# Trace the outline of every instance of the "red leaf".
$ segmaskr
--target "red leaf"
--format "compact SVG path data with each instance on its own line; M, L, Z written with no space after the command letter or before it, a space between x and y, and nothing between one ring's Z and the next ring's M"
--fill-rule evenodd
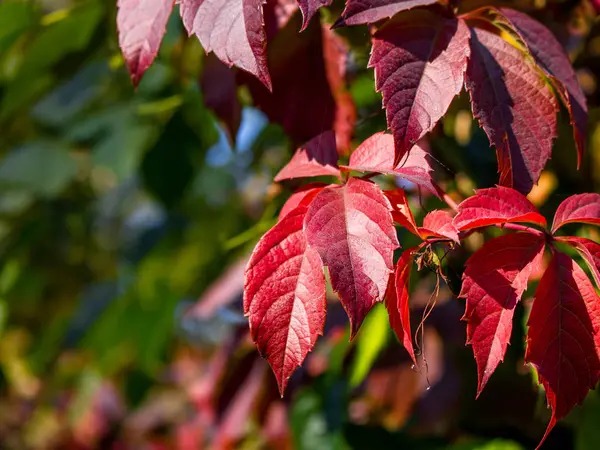
M306 29L310 21L319 8L325 6L329 6L333 0L297 0L299 6L302 12L303 16L303 21L302 30Z
M466 299L466 308L463 320L467 320L467 344L471 344L478 368L478 383L477 396L479 396L491 376L500 362L503 361L507 346L510 341L514 309L527 287L527 282L531 274L539 268L546 243L543 238L527 233L515 233L501 236L488 242L470 257L466 264L461 291L459 297Z
M302 204L286 216L262 237L256 246L246 269L246 276L244 290L244 312L249 317L251 334L261 354L267 359L275 374L282 396L288 380L297 367L301 365L308 352L312 350L318 336L322 335L325 317L326 301L326 288L321 260L317 252L307 246L302 228L307 206Z
M347 0L345 8L341 16L335 24L335 27L350 25L355 25L369 23L373 23L386 18L389 18L399 12L407 10L420 6L430 5L436 3L436 0Z
M555 213L552 228L552 233L555 233L559 228L568 223L577 222L600 225L600 194L594 193L584 193L570 196L560 204Z
M517 191L506 187L500 187L478 190L474 196L468 198L459 204L459 211L454 220L454 225L461 231L492 225L497 225L505 223L520 222L532 223L542 227L546 227L546 220L528 199Z
M471 55L467 70L466 85L471 97L473 114L479 121L490 141L497 148L500 177L500 184L514 188L524 193L529 192L538 179L551 153L553 139L556 135L556 114L558 106L555 98L534 64L519 50L497 35L482 29L472 29L471 44Z
M292 158L276 176L274 180L278 182L285 179L289 179L305 177L325 176L330 175L340 177L340 172L337 166L338 153L337 152L334 132L328 131L312 139L303 146L298 149Z
M200 81L204 98L205 105L214 111L217 116L223 123L225 128L229 134L232 142L234 142L241 122L241 118L242 108L237 95L237 86L234 72L231 70L214 55L210 54L204 60L204 65Z
M423 220L423 226L419 228L419 233L422 239L426 239L430 237L435 237L443 239L448 239L457 243L460 243L457 229L454 224L452 215L446 211L440 210L435 210L428 213Z
M422 10L411 12L389 22L380 29L373 37L373 45L369 66L375 68L375 77L376 89L383 94L383 105L386 109L388 127L393 131L396 155L395 161L399 161L413 146L421 138L434 127L440 118L444 115L453 99L462 89L469 50L469 30L462 20L448 19Z
M578 166L581 161L582 155L585 148L585 140L587 132L588 110L585 96L580 86L568 56L562 46L550 30L540 23L527 15L511 9L501 8L501 13L507 18L526 45L540 67L546 72L569 111L573 128L575 141L578 151Z
M525 360L537 369L539 378L545 389L548 404L552 409L552 416L542 442L547 436L557 421L566 416L575 405L581 403L586 396L590 388L594 388L600 377L600 362L599 357L600 299L582 269L567 256L559 252L555 252L554 256L537 289L528 323L529 327Z
M597 243L589 239L570 236L564 237L556 237L555 239L559 241L564 242L578 250L578 251L589 267L596 281L596 285L600 288L600 244Z
M420 231L419 231L409 206L405 191L401 189L396 189L391 191L384 191L385 196L388 198L392 208L392 215L393 221L399 224L415 235L420 237Z
M373 135L367 139L351 154L348 166L341 167L350 170L390 174L402 177L428 190L439 197L439 193L431 175L433 171L428 159L429 153L422 148L418 143L402 159L398 165L394 166L394 139L392 135L381 132Z
M308 244L320 254L324 264L328 266L332 287L338 294L350 320L352 337L356 334L364 318L375 303L384 299L390 273L393 271L393 252L399 245L390 212L392 206L377 185L360 179L350 178L346 185L326 188L317 195L310 205L305 218L304 228Z
M287 214L293 210L302 203L308 205L312 200L326 185L323 183L312 183L302 187L292 194L287 200L283 206L279 214L278 220L281 221Z
M145 72L149 68L156 56L166 30L166 26L174 4L174 0L118 0L117 25L119 36L119 44L128 67L133 85L137 86Z
M185 27L189 35L196 34L206 52L214 52L220 60L229 66L234 65L256 76L268 89L272 88L271 81L267 67L266 46L266 34L263 27L263 5L266 0L181 0L180 5L181 16Z
M271 122L279 123L296 146L328 130L335 131L338 151L343 154L349 148L356 118L356 110L352 99L346 88L346 64L348 49L344 41L327 27L323 27L316 21L311 22L304 32L298 33L301 17L296 13L269 43L269 62L273 83L272 93L250 76L243 78L249 89L255 105L265 113Z
M412 253L416 247L414 247L404 251L396 265L394 276L390 278L385 303L389 315L390 325L416 365L417 363L412 342L412 335L410 321L409 298L409 289L411 270L413 262L413 257Z

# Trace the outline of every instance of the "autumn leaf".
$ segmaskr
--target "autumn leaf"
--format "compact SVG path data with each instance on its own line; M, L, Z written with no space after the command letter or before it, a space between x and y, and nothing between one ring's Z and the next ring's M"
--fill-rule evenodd
M317 136L298 149L292 158L280 172L275 176L274 180L278 182L287 179L306 177L326 176L328 175L340 177L340 172L337 166L338 153L337 153L335 136L333 132L329 131Z
M268 89L272 89L271 80L267 66L266 41L266 35L263 25L263 5L266 0L180 0L180 11L183 23L189 35L196 34L206 52L214 52L220 60L229 66L234 65L256 76Z
M246 269L244 292L244 312L249 317L251 334L262 356L266 358L274 371L282 396L288 380L297 367L301 365L308 352L312 350L319 335L323 333L326 304L326 289L322 263L318 253L307 246L302 227L308 206L301 204L287 215L261 238L255 248Z
M174 0L118 0L117 24L119 39L119 44L128 67L133 85L137 86L145 72L154 61L166 30L166 26L174 4Z
M484 29L474 28L471 32L471 52L466 77L466 86L470 94L473 113L497 150L500 176L500 184L514 188L523 193L528 193L537 181L551 153L553 139L556 135L556 127L558 106L556 100L536 66L518 49L510 44L499 36Z
M409 206L405 191L401 189L394 189L396 190L384 191L384 193L390 202L392 209L392 220L402 226L415 235L420 237L420 232L414 218Z
M545 246L545 238L527 233L515 233L501 236L487 242L468 259L463 277L462 288L459 297L466 299L466 308L463 320L467 320L467 343L472 346L478 369L478 382L477 395L478 397L498 365L503 360L511 334L514 309L527 287L527 283L531 273L539 269Z
M367 172L389 174L401 177L422 187L439 197L439 190L432 177L433 170L430 164L428 152L418 143L404 156L398 164L394 164L394 139L392 135L381 132L373 135L360 144L351 155L348 166L342 166L341 169Z
M431 130L446 112L452 100L462 89L469 51L469 30L462 20L448 19L425 10L420 10L401 15L384 25L373 37L373 45L369 66L375 69L375 79L376 89L383 94L383 105L386 110L387 123L394 137L396 158L398 162L412 148L415 143Z
M421 238L425 240L433 238L444 240L450 240L456 243L459 243L459 234L453 222L453 217L449 212L441 210L435 210L428 213L423 220L423 226L418 228Z
M390 277L385 303L389 315L390 325L409 354L415 365L417 364L412 341L412 335L410 321L409 298L409 289L411 270L413 262L413 252L417 247L413 247L404 251L398 261L394 271L394 276Z
M578 150L578 165L580 164L586 143L588 112L586 99L570 61L565 51L559 42L549 29L534 19L523 13L507 8L501 8L500 11L515 29L540 67L545 71L569 111L576 145Z
M536 291L528 322L527 348L525 358L538 372L540 383L544 386L549 407L552 409L552 416L542 441L546 438L558 420L566 416L575 405L581 403L590 389L595 387L600 377L600 362L599 358L600 338L600 299L582 269L565 254L555 251L553 258Z
M279 216L279 220L280 220L297 207L301 203L310 202L326 185L323 183L310 183L310 184L303 186L293 193L287 200L281 209Z
M485 226L517 222L532 223L542 227L546 227L546 220L528 199L516 190L505 187L500 187L478 190L474 196L468 198L458 205L458 214L454 217L454 224L458 230L462 231Z
M339 27L349 25L355 25L369 23L373 23L383 19L392 17L397 13L417 7L434 4L438 0L347 0L345 8L340 18L336 23L334 27Z
M329 6L333 0L297 0L299 6L302 12L303 17L303 21L302 30L306 29L309 23L312 18L322 6Z
M560 204L555 213L552 228L552 234L565 224L574 222L585 223L600 225L600 194L594 193L586 193L582 194L577 194L569 197Z
M566 243L576 249L589 267L596 282L597 287L600 288L600 244L597 243L589 239L571 236L560 236L555 238L555 240Z
M391 205L380 189L375 184L352 177L345 185L325 188L312 200L305 218L304 228L308 245L319 253L330 274L332 287L338 294L350 320L351 328L351 338L355 335L366 315L376 302L383 302L390 274L393 270L393 252L399 246L390 211Z

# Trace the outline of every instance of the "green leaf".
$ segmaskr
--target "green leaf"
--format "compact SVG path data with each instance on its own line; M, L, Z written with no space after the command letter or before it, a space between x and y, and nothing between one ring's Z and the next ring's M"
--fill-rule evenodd
M26 2L22 1L7 1L0 3L0 54L4 53L27 29L33 25L34 21L34 8L31 2Z

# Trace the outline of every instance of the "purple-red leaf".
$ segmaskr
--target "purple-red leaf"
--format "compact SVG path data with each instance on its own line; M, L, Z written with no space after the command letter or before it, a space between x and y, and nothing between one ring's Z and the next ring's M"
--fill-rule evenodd
M373 37L373 45L369 66L375 68L375 77L376 89L383 94L383 105L386 110L387 123L394 137L396 157L394 161L398 161L412 148L414 144L433 128L447 110L452 100L462 89L469 51L469 31L463 20L447 19L427 11L414 11L392 20L382 27Z
M348 25L355 25L369 23L373 23L386 18L389 18L399 12L411 9L416 7L434 4L438 0L347 0L345 8L335 25L336 27Z
M274 180L278 182L285 179L289 179L306 177L325 176L330 175L340 177L340 172L337 166L338 153L337 153L335 136L333 132L329 131L315 137L298 149L292 158L276 176Z
M325 188L312 200L305 218L304 229L308 245L316 250L329 270L332 287L338 294L350 320L352 337L356 334L364 318L375 303L384 299L390 274L393 270L393 251L399 246L390 211L392 206L377 185L360 179L352 178L345 185Z
M251 334L261 354L267 359L275 374L282 395L290 377L312 349L319 335L322 335L325 317L326 301L326 287L321 259L316 251L308 247L302 229L307 206L302 204L286 216L263 236L255 248L246 269L244 292L244 312L249 317Z
M560 236L555 238L557 240L568 244L578 250L578 251L589 267L594 277L597 286L600 288L600 244L597 243L589 239L579 237L567 236L564 237Z
M459 210L454 219L454 224L458 230L462 231L485 226L516 222L532 223L542 227L546 227L546 220L528 199L517 191L506 187L500 187L478 190L474 196L468 198L458 205Z
M536 368L541 383L545 388L548 405L552 410L552 416L542 442L547 437L557 420L566 416L575 405L581 403L590 389L595 387L600 377L599 345L600 341L600 299L583 270L570 258L556 250L554 256L537 289L528 322L527 350L524 359Z
M411 270L413 262L413 257L412 252L416 249L414 247L404 251L397 263L394 272L394 276L390 277L385 303L389 315L390 325L409 354L415 365L417 364L412 341L412 337L410 321L409 298L409 289Z
M333 0L297 0L299 6L302 12L303 17L303 21L302 30L304 30L308 25L313 16L317 13L318 9L324 6L329 6Z
M435 210L428 213L423 220L423 226L419 228L419 232L422 239L432 238L443 239L448 239L456 243L460 243L457 229L454 224L452 215L449 212L441 210Z
M467 343L472 346L478 369L478 382L477 395L478 397L498 365L503 360L511 334L514 309L527 287L527 282L532 272L538 270L542 259L545 243L544 238L527 233L516 233L504 235L489 241L468 259L463 277L462 287L459 297L466 299L466 309L463 319L467 321Z
M559 228L568 223L576 222L600 225L600 194L594 193L585 193L574 195L569 197L560 204L555 213L552 228L552 233L555 233Z
M402 159L398 164L394 166L394 139L392 135L380 132L366 139L350 156L349 165L341 168L363 172L370 172L390 174L404 178L430 191L435 195L439 197L439 192L431 175L433 170L428 159L429 154L417 143Z
M549 29L537 21L525 14L508 8L501 8L501 12L508 20L526 45L540 67L546 72L569 111L573 128L575 141L578 151L578 163L580 163L585 146L585 141L587 132L588 110L585 96L580 86L570 61L563 47Z
M181 16L185 27L189 35L196 34L206 52L214 52L220 60L229 66L234 65L256 76L270 90L272 86L267 66L266 45L266 35L263 25L263 5L266 0L181 0L180 5Z
M322 183L312 183L302 187L292 194L287 200L280 211L278 219L279 221L298 206L302 203L308 205L312 200L326 185Z
M121 49L130 73L132 83L137 86L145 72L153 62L157 54L163 37L166 31L166 26L174 4L174 0L118 0L117 25L119 36L119 45Z
M556 135L556 127L558 106L556 100L536 66L518 49L500 37L486 30L472 28L471 51L466 78L466 85L471 97L473 114L479 121L490 141L497 148L500 177L500 184L514 188L523 193L528 193L537 181L551 153L553 139Z

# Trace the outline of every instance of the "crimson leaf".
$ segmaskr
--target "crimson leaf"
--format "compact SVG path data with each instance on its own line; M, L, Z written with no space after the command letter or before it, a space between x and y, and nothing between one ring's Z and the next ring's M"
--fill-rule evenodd
M466 299L466 309L463 319L467 321L467 343L472 346L478 369L478 384L477 395L478 397L498 365L503 360L511 334L514 309L527 287L527 282L532 272L538 270L546 243L543 238L529 233L515 233L501 236L487 242L468 259L463 277L462 287L459 297Z
M577 222L587 223L600 225L600 194L594 193L584 193L570 196L559 205L555 213L552 228L552 233L555 233L559 228L568 223Z
M276 176L274 181L280 181L286 179L332 175L340 178L340 173L337 165L338 153L337 153L335 136L333 132L329 131L317 136L298 149L292 158Z
M346 185L325 188L316 196L310 205L305 218L304 229L308 244L319 253L330 274L332 287L338 294L350 320L351 328L351 338L355 335L366 315L375 303L384 299L390 274L393 270L393 251L399 246L390 211L391 205L380 189L375 184L355 178L350 178Z
M373 36L373 45L369 66L375 68L375 82L377 91L383 94L383 105L386 109L387 123L394 137L396 157L398 162L413 146L421 138L434 127L447 110L452 100L462 89L465 71L469 54L469 30L462 20L448 19L427 11L414 11L391 20Z
M163 37L166 31L166 26L174 4L174 0L118 0L117 25L119 36L119 44L128 67L133 85L138 85L143 75L152 63L157 54Z
M426 239L432 237L443 240L448 239L454 242L459 243L458 231L454 224L452 215L446 211L440 210L435 210L428 213L423 220L423 226L419 228L419 233L422 239Z
M545 439L557 421L565 416L577 404L582 402L590 388L594 388L600 377L599 345L600 341L600 300L588 278L580 267L566 255L556 251L553 258L536 291L533 305L528 322L527 349L524 360L536 368L539 378L545 389L548 404L552 409L552 416L543 439Z
M287 200L283 206L279 214L279 220L280 220L297 207L300 203L304 203L308 204L314 197L318 193L326 186L322 183L312 183L302 187L291 195Z
M554 239L568 244L578 250L578 251L588 265L596 281L597 286L600 288L600 244L597 243L589 239L578 237L569 236L563 237L561 236Z
M355 25L369 23L373 23L383 19L391 17L399 12L411 9L420 6L424 6L434 4L438 0L347 0L345 8L340 18L336 23L335 26Z
M409 206L405 191L401 189L397 189L390 191L383 191L390 203L392 208L392 215L393 221L399 224L415 235L420 237L420 232L414 218Z
M408 352L415 365L417 364L412 341L412 337L410 321L409 298L409 289L411 270L413 262L413 257L412 252L416 249L414 247L404 251L397 263L394 272L394 276L390 277L385 303L389 316L390 324L400 341Z
M500 187L478 190L474 196L468 198L459 204L457 214L454 219L454 224L458 230L462 231L485 226L516 222L523 222L532 223L544 227L546 226L546 220L528 199L517 191L506 187Z
M351 154L348 166L341 167L350 170L390 174L402 177L430 191L435 195L439 197L439 192L431 175L432 169L428 158L429 154L417 143L402 159L398 164L394 166L394 139L392 135L381 132L373 135L367 139Z
M580 162L585 146L585 139L587 132L587 125L588 115L586 99L578 81L568 56L559 42L549 29L537 21L525 14L508 8L501 8L501 13L507 18L526 45L540 67L546 72L569 111L574 133L575 141L578 151L578 161Z
M329 6L333 0L297 0L299 6L302 12L303 16L303 21L302 30L304 30L316 12L323 6Z
M326 304L326 288L321 259L316 251L307 246L302 229L307 206L302 204L287 215L263 236L255 248L246 269L244 292L244 311L249 318L251 334L260 352L269 362L275 374L282 395L293 372L303 361L316 342L317 337L323 333Z
M212 51L228 66L234 65L256 76L268 89L272 88L271 81L267 66L266 47L266 34L263 27L263 5L266 0L180 0L180 12L185 27L189 35L196 34L207 53Z
M529 192L538 179L551 153L553 139L556 135L556 114L558 106L555 98L534 64L519 50L497 35L482 29L472 29L471 51L466 78L466 85L471 97L473 114L479 121L498 154L500 184L514 188L524 193Z

